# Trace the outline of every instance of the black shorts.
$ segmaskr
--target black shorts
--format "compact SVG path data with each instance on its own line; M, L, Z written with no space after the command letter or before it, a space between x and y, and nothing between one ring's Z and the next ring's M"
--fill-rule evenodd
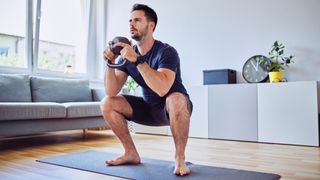
M127 95L122 95L128 102L131 106L133 110L132 118L126 117L129 121L137 122L136 123L144 125L153 126L163 126L170 125L169 115L167 111L166 112L165 102L163 102L156 106L152 106L145 102L143 98L142 97ZM187 100L188 109L191 117L191 114L193 109L193 105L191 101L188 96L185 95L185 96Z

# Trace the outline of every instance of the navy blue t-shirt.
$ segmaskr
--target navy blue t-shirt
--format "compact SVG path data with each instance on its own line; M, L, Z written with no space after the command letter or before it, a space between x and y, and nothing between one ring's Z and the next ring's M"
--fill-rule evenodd
M167 44L157 40L156 39L150 51L146 53L143 57L152 69L166 68L171 70L176 73L174 82L168 93L163 97L161 97L148 87L139 71L136 66L132 63L130 63L126 66L118 69L125 72L133 78L142 88L143 99L151 105L158 105L165 102L166 96L173 92L179 92L184 94L189 97L185 88L182 83L180 67L180 59L176 50L171 46ZM138 50L137 46L134 46L135 51L140 54ZM122 59L119 60L122 61Z

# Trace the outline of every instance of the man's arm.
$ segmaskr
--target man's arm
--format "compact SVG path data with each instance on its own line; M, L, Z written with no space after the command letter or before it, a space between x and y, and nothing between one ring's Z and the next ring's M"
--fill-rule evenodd
M124 72L107 67L104 79L104 83L106 95L110 97L116 96L120 91L124 84L126 80L128 75ZM109 60L113 62L114 62L117 57L117 56L114 55L110 49L111 42L109 42L109 47L105 50L103 54L105 60Z
M111 68L107 68L104 81L105 91L106 91L106 95L110 97L116 96L120 91L126 81L128 75L124 72L116 70Z
M162 97L166 95L170 89L174 82L175 78L175 72L167 68L160 68L157 70L152 69L147 63L142 63L137 66L138 70L141 74L144 80L150 89L151 89L160 96ZM138 58L138 54L134 51L132 45L130 45L123 43L120 42L115 45L124 47L123 48L120 52L123 59L126 59L134 63L137 59Z
M170 89L174 82L175 78L175 72L167 68L161 68L157 70L152 69L147 63L142 63L137 66L138 69L146 83L152 90L160 96L162 97L166 95Z

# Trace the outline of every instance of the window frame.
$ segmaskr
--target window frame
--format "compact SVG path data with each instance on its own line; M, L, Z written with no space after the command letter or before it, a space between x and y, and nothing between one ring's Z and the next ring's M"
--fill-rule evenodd
M1 73L28 73L32 72L32 61L31 63L32 57L32 42L30 45L29 39L32 39L32 37L28 37L31 31L31 36L32 34L32 16L31 17L29 15L31 14L32 15L32 13L33 0L25 0L26 2L26 11L25 28L26 26L25 35L25 48L24 52L27 62L27 67L17 67L1 66L0 64L0 69ZM30 58L31 56L31 60Z
M44 70L38 68L39 38L40 31L41 13L41 0L26 0L26 15L25 24L26 28L25 35L25 55L27 62L27 68L21 67L16 67L0 66L0 73L23 73L28 74L41 75L59 77L69 77L82 78L88 76L88 70L84 73L77 73L67 74L60 72L56 71ZM33 30L33 19L34 21L33 14L35 10L35 27ZM34 3L37 4L34 10ZM89 0L89 6L92 2ZM33 36L33 32L35 32L34 34Z

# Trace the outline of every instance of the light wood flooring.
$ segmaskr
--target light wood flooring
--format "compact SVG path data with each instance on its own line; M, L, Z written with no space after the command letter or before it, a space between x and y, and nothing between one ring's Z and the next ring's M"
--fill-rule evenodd
M122 153L122 146L110 130L102 131L89 131L86 138L82 138L82 131L70 131L17 138L0 139L0 180L23 179L39 180L52 179L74 179L78 180L87 179L121 179L119 178L93 173L36 162L35 160L44 157L75 152L88 150L90 149L115 153ZM292 179L311 180L320 180L320 147L295 146L289 145L269 144L246 142L215 140L189 138L186 154L188 161L197 164L240 169L279 174L282 180ZM142 157L166 160L173 160L174 152L174 145L171 136L162 136L138 134L132 134L139 152Z

